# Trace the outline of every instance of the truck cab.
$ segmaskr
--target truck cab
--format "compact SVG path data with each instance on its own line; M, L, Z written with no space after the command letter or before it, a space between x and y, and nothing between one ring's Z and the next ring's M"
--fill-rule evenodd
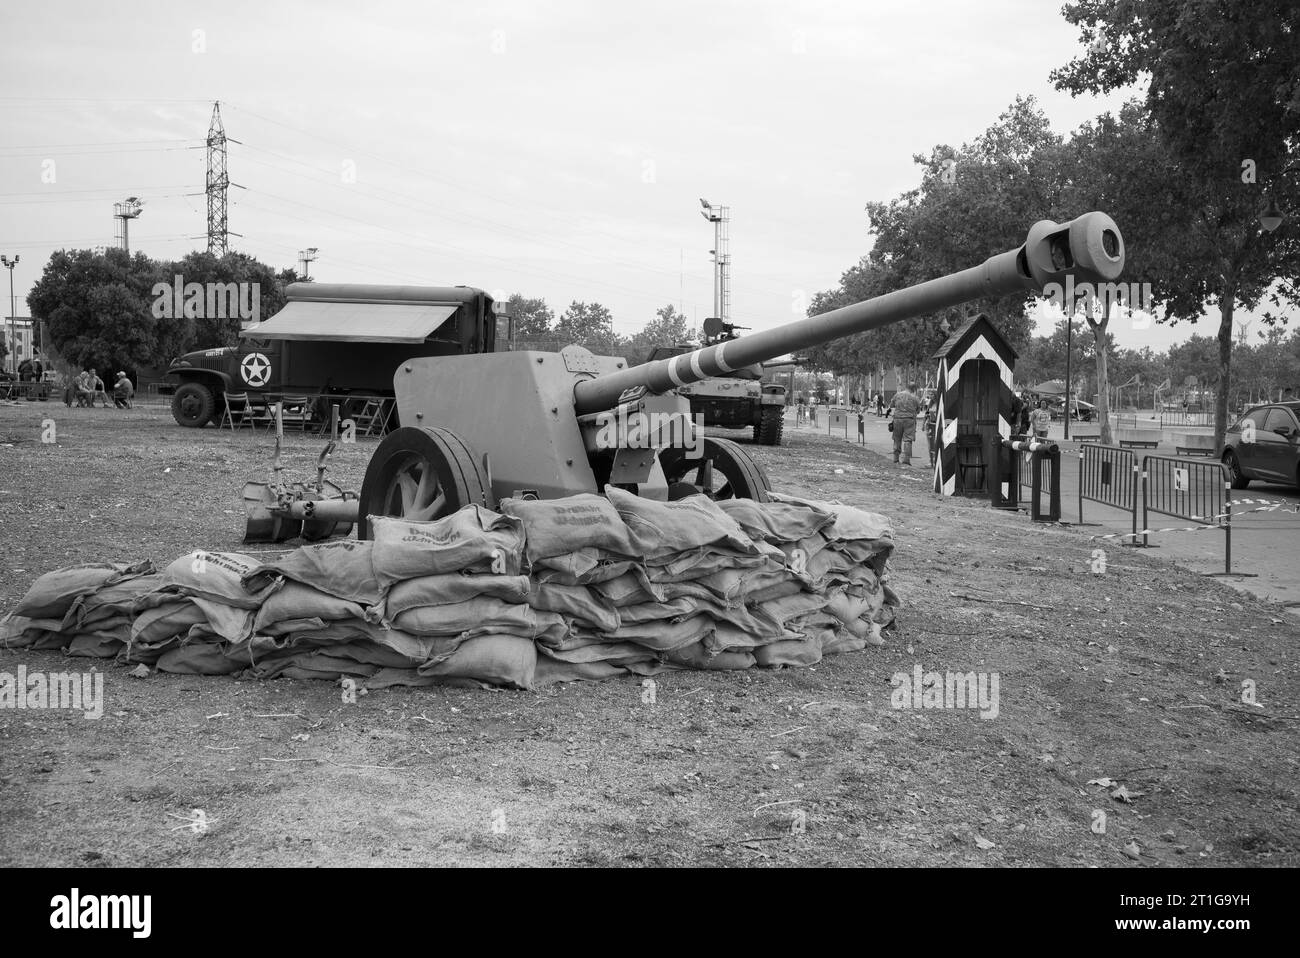
M485 291L464 286L444 287L295 283L288 286L286 307L268 319L240 330L240 345L190 352L172 361L165 375L176 383L172 401L172 415L181 426L196 428L221 421L228 395L246 394L254 407L273 402L285 395L314 396L320 413L337 401L349 416L349 397L394 397L394 375L405 359L490 352L510 349L509 320Z

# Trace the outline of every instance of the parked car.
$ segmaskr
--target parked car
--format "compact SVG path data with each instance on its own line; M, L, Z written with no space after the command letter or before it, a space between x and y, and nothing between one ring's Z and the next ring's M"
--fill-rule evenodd
M1262 405L1252 408L1226 431L1222 459L1230 474L1233 489L1245 489L1252 479L1300 487L1300 401Z

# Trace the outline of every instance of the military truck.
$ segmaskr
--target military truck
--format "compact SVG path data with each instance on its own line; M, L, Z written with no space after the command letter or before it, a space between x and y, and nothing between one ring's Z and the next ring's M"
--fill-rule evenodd
M754 441L766 445L780 445L787 397L785 385L775 382L763 382L761 363L739 369L725 377L716 377L677 387L676 392L689 399L692 415L702 415L705 427L740 429L752 427ZM704 322L705 345L716 345L736 338L735 331L739 327L711 317ZM647 359L651 362L691 352L699 347L689 344L656 347Z
M226 394L247 393L254 407L290 394L316 397L316 415L324 419L332 402L340 404L342 418L354 417L367 397L393 397L393 376L402 362L410 358L491 352L510 348L509 319L486 292L465 286L438 287L344 284L295 283L288 286L286 306L272 317L240 331L241 345L191 352L171 362L165 376L177 383L171 405L174 418L182 426L197 428L222 420ZM395 413L389 428L398 426Z

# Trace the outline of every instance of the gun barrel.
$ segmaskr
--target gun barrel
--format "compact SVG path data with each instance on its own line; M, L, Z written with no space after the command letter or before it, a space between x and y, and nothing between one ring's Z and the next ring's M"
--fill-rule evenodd
M1066 278L1072 276L1075 284L1111 282L1121 274L1125 256L1122 235L1113 220L1103 212L1089 212L1063 224L1043 220L1033 225L1023 246L988 258L983 264L875 298L688 353L577 383L575 387L575 407L579 415L612 408L625 390L643 385L655 394L779 357L795 350L807 348L984 297L998 296L1027 289L1042 292L1054 282L1064 289Z

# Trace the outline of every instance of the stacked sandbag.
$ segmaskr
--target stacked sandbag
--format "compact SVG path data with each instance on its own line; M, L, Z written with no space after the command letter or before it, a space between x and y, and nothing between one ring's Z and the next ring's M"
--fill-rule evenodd
M128 643L135 604L139 596L155 587L159 580L151 563L146 561L134 564L116 563L87 564L56 570L39 577L13 611L0 625L0 646L44 650L62 649L71 655L105 658L115 657Z
M76 654L109 655L169 672L333 679L351 675L375 689L392 685L481 684L528 688L553 682L688 669L734 669L815 664L826 654L878 644L897 600L881 580L893 543L887 519L851 508L782 495L767 503L694 497L659 503L610 487L605 496L583 495L548 501L505 499L499 513L476 505L430 522L371 516L374 539L303 546L266 563L240 553L192 552L155 574L149 564L84 566L43 575L0 629L5 645L68 649Z

